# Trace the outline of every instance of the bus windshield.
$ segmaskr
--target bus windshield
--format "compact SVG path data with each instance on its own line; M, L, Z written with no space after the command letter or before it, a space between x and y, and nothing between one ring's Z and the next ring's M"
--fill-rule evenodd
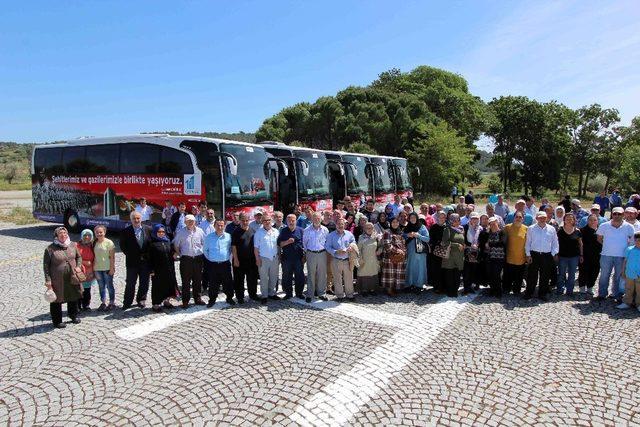
M264 173L264 166L267 159L267 154L262 148L241 145L229 144L220 144L221 151L231 154L237 159L237 175L232 175L225 159L223 162L224 166L224 175L225 189L227 204L231 206L237 206L241 205L245 206L258 205L270 202L269 183Z
M381 167L376 173L375 178L375 186L376 192L381 192L388 193L394 191L392 177L392 170L390 167L390 160L382 158L372 158L373 162Z
M395 173L396 181L398 186L398 190L407 190L412 188L409 179L408 171L407 166L407 159L395 159L393 160L395 167Z
M369 184L369 180L367 177L365 172L367 163L364 157L353 155L343 155L343 160L354 165L357 171L357 175L354 175L353 166L349 165L345 165L345 170L347 186L347 191L350 193L363 193L368 194L370 193Z
M326 197L330 195L329 184L329 180L327 174L327 162L325 153L299 150L301 151L294 151L294 155L306 161L309 165L308 175L304 177L301 164L296 161L296 170L298 186L298 193L301 198L318 197Z

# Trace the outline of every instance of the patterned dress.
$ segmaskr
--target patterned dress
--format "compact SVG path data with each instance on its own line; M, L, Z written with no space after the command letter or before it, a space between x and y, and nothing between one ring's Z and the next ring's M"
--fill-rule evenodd
M399 290L404 287L406 270L406 246L403 238L401 234L394 234L389 231L385 231L383 239L383 245L384 249L383 254L382 272L381 285L386 289L394 289ZM403 261L399 263L395 263L391 261L391 254L399 252L404 253Z

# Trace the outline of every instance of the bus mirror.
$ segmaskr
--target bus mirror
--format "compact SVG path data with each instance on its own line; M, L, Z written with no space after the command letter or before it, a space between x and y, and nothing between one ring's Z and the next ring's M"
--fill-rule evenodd
M301 159L301 164L303 176L308 176L309 172L309 165L306 161Z
M227 162L229 167L230 173L234 176L238 175L237 174L237 170L238 166L237 165L237 161L232 157L227 157Z

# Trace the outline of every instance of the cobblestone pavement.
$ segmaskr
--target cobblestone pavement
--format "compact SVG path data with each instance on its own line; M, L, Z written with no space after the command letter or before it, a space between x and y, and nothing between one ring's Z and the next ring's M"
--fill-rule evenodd
M53 331L43 293L41 256L52 235L53 225L18 227L0 224L0 414L3 425L149 425L153 424L314 425L431 425L520 425L541 424L589 425L640 425L640 314L636 311L616 312L612 302L592 303L585 298L570 300L555 297L547 304L506 298L501 301L482 296L453 302L427 291L419 296L371 297L349 304L316 304L313 309L291 301L228 307L221 302L212 309L191 309L166 315L138 309L108 313L97 313L97 289L93 295L93 311L83 315L81 324ZM122 254L118 254L116 284L120 303L124 286Z

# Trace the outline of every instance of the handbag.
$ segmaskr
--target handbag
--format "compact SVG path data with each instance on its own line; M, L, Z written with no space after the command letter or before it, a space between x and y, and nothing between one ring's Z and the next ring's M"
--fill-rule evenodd
M433 251L434 255L443 259L448 259L450 255L451 245L449 244L445 245L439 244L434 246Z
M414 239L415 243L415 252L418 254L424 254L428 252L428 247L424 242L417 238Z
M56 301L57 297L55 293L52 289L47 289L44 293L44 298L47 303L52 303Z
M405 255L403 251L397 251L399 252L395 252L391 253L390 258L391 262L396 264L399 263L403 263L405 260Z
M79 286L84 282L87 281L87 277L85 273L82 271L78 272L75 268L72 267L70 263L70 259L68 253L66 253L67 257L67 264L69 267L71 271L71 276L70 278L71 284Z

